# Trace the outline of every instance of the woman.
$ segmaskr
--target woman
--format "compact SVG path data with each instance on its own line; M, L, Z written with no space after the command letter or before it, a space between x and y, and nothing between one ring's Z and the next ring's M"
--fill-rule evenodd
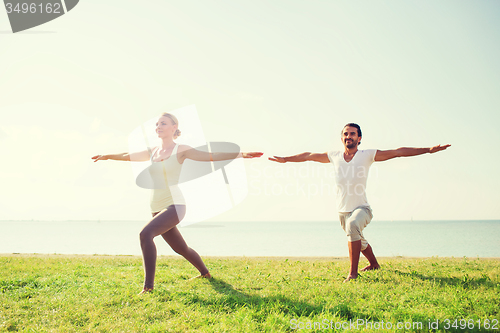
M102 160L144 161L151 160L150 172L153 179L163 179L164 183L169 182L162 188L155 188L152 193L151 200L151 209L153 217L140 232L140 239L143 256L145 275L144 286L141 294L152 291L154 287L154 281L157 253L153 238L160 234L174 251L188 260L201 274L197 277L211 278L209 271L196 251L188 247L176 226L186 214L186 207L184 199L176 184L179 177L183 162L187 159L198 161L218 161L232 159L236 157L249 158L260 157L263 153L258 152L242 153L210 153L197 150L185 145L178 145L173 141L181 134L178 128L178 119L170 113L163 113L156 124L156 133L162 141L161 146L153 148L151 152L147 151L132 153L93 156L94 162Z

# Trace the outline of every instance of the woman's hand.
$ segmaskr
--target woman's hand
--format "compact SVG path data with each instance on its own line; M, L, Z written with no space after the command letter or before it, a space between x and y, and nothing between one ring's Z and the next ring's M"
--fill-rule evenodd
M264 154L261 152L242 152L241 155L242 153L242 158L257 158L262 156Z
M100 160L107 160L109 159L107 155L96 155L91 158L95 160L93 161L96 162Z

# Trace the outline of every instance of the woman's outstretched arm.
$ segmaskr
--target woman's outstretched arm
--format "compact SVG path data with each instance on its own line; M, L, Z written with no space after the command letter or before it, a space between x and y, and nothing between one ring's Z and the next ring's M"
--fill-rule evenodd
M150 154L148 150L140 152L132 153L109 154L105 155L96 155L91 158L96 162L100 160L107 160L128 161L148 161L150 158Z
M232 152L217 152L211 153L198 150L185 145L183 145L179 153L182 163L185 159L189 159L197 161L216 161L229 160L237 158L254 158L262 156L264 154L261 152L238 152L240 153Z

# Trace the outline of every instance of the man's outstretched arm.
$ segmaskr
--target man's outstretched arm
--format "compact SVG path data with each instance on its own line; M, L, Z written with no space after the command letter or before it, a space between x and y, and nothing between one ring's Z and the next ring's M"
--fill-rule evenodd
M281 163L292 162L297 162L314 161L322 163L328 163L330 162L327 153L315 153L305 152L303 153L286 157L281 157L275 156L267 158L269 159L269 160Z
M387 150L383 151L378 149L375 156L375 161L385 161L393 158L400 157L404 157L415 156L424 154L429 153L433 153L444 150L452 145L439 145L429 148L400 148L392 150Z

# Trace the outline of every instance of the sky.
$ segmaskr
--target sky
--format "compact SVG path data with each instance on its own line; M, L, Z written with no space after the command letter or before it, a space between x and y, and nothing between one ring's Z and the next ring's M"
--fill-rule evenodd
M6 12L0 9L0 148L3 154L0 170L0 220L149 220L149 191L136 186L130 162L108 161L92 163L92 155L127 152L129 135L140 125L161 113L195 104L206 141L236 142L243 151L264 151L263 158L244 161L249 194L238 205L208 220L213 221L337 221L332 165L311 162L279 164L267 160L271 155L286 156L306 152L323 152L343 149L339 133L347 122L357 122L363 130L362 149L394 149L400 147L429 147L439 144L453 145L440 153L373 163L366 192L376 220L467 220L500 219L498 200L500 154L495 150L500 142L500 93L500 3L496 1L278 1L152 1L146 2L84 0L65 15L40 26L13 35Z

